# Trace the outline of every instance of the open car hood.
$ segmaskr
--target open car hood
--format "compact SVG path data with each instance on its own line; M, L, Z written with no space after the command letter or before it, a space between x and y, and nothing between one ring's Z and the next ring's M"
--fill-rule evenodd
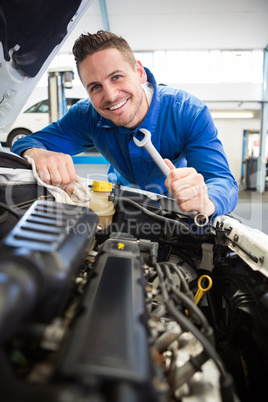
M22 2L18 0L2 0L0 6L0 131L8 132L10 128L40 79L66 39L93 0L57 0L50 2L43 0L38 1L30 0L26 2Z

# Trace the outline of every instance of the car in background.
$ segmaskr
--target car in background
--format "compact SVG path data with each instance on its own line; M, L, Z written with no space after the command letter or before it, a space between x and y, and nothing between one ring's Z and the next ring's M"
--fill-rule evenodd
M15 141L34 132L38 131L43 128L49 124L49 103L48 99L44 99L37 101L31 105L28 104L22 111L17 118L12 126L10 131L7 135L5 143L6 143L6 146L11 148ZM67 106L67 110L78 101L81 99L79 98L66 98Z

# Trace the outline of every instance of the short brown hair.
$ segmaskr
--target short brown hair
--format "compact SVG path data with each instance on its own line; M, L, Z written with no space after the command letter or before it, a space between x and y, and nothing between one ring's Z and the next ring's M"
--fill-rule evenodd
M88 33L82 34L79 37L75 42L72 50L74 55L75 60L78 71L80 63L89 55L91 55L99 51L110 48L114 48L121 52L125 59L128 61L133 69L135 65L135 58L133 52L128 43L124 38L120 37L113 33L101 30L100 29L97 33L93 34Z

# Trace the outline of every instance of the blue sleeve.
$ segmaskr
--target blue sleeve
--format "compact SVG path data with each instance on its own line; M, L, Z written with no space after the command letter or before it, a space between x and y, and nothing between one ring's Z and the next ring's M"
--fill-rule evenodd
M203 175L208 189L208 194L215 206L215 212L213 216L225 214L231 212L236 206L238 199L238 185L231 172L229 166L222 144L218 137L218 133L208 108L204 105L192 119L188 119L186 130L186 137L185 152L188 166L194 167L197 171Z
M59 120L51 124L43 129L28 136L17 140L12 147L11 151L19 155L21 155L24 150L31 148L41 148L53 151L74 155L82 152L95 146L94 145L90 138L90 130L94 129L92 124L90 124L90 115L87 111L87 103L82 103L78 102L76 105L72 106L66 114Z

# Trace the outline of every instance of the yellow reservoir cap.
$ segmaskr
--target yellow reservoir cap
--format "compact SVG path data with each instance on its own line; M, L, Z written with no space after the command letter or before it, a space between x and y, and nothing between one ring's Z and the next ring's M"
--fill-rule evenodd
M111 183L107 181L93 181L93 185L92 189L95 191L104 192L111 192L112 190L112 183Z

